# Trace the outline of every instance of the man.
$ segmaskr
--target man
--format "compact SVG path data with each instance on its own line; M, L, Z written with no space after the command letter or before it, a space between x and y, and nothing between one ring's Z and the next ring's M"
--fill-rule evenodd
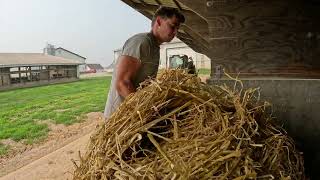
M175 36L179 28L181 23L184 23L185 19L184 17L177 9L165 7L160 7L156 12L152 20L151 29L150 33L143 33L137 34L127 40L124 45L121 54L118 59L113 73L112 80L104 113L105 118L109 118L112 114L119 106L128 95L135 92L140 83L150 77L155 77L158 70L160 54L159 52L160 46L163 42L170 42Z

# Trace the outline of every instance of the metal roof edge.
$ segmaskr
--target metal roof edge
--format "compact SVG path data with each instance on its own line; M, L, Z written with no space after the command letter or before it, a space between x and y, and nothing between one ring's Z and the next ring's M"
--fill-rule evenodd
M56 48L56 50L59 49L61 49L75 55L85 59L87 59L87 58L82 56L78 54L73 52L61 47L57 47L59 48Z
M29 66L33 67L40 66L49 66L64 65L82 65L86 63L67 63L61 64L61 63L59 64L53 63L51 64L18 64L6 65L0 64L0 68L11 67L22 67Z

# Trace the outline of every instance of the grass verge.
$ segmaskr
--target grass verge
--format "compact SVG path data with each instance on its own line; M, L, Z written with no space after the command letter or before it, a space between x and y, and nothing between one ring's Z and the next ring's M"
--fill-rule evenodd
M199 75L210 75L211 71L211 69L205 69L201 68L203 69L197 69Z
M99 77L95 78L83 79L76 82L30 88L12 90L10 91L0 92L0 139L12 139L16 141L23 140L28 143L32 143L45 137L49 130L47 124L41 122L45 120L49 120L54 123L69 125L82 120L85 114L92 112L96 112L103 111L110 83L111 77ZM6 146L0 144L0 152L6 152Z

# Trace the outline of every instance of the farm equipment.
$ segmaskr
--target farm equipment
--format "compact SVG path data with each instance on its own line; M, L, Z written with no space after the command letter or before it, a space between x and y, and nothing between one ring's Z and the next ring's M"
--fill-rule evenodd
M173 55L169 57L169 69L175 69L173 68L180 69L186 69L190 74L194 74L196 73L196 69L193 61L191 57L189 57L186 55Z

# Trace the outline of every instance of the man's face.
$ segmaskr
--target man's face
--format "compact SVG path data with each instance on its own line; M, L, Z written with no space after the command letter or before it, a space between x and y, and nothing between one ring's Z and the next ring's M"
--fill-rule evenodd
M180 24L176 16L171 17L173 18L165 18L157 17L159 18L158 21L159 25L158 29L158 33L162 42L169 42L174 38L177 33L178 30L180 26Z

